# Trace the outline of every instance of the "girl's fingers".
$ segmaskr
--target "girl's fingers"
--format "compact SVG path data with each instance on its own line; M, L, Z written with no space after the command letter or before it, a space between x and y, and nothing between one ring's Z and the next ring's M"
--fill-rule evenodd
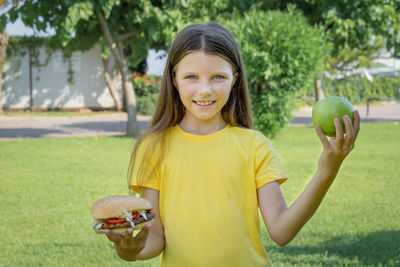
M334 121L335 126L336 130L336 136L335 141L341 143L344 141L344 134L340 119L339 118L335 118Z
M133 237L133 230L132 228L128 228L124 233L119 233L121 234L115 233L111 230L107 229L105 232L105 234L108 238L111 241L115 243L120 243L121 241L130 242Z
M128 228L125 232L121 234L122 239L126 241L130 241L133 237L133 230L132 228Z
M329 141L319 126L316 126L315 129L318 136L325 150L327 150L330 148L330 144Z
M350 117L348 115L344 115L343 118L344 123L345 125L346 135L350 136L351 137L355 136L354 135L354 131L352 123Z
M115 243L119 243L122 239L121 236L108 229L106 231L105 229L105 234L109 240Z
M124 246L130 246L130 244L132 244L134 238L133 235L133 230L132 228L128 228L126 231L120 234L119 234L121 238L120 244Z
M353 126L351 123L351 121L348 115L344 115L343 118L343 122L344 120L346 134L345 141L345 147L351 148L352 145L354 140L354 133Z

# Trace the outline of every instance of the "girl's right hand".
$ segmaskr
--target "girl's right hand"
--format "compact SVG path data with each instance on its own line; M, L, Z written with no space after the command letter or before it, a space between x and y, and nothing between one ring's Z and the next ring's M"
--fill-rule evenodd
M113 242L117 253L122 259L129 261L135 261L140 253L143 249L145 247L146 241L150 231L151 225L147 225L135 236L133 236L133 229L129 228L123 233L115 233L110 230L105 230L105 234L109 240Z

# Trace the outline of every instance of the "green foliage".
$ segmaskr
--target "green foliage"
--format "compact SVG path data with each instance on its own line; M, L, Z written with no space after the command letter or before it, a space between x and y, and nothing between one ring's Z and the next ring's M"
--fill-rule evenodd
M310 26L306 20L300 13L293 10L286 12L275 11L263 12L252 10L242 18L234 15L232 19L225 24L231 30L239 44L246 69L249 87L252 97L253 111L256 127L268 135L275 135L292 117L292 113L296 105L296 95L304 88L310 86L314 79L323 71L325 60L331 49L326 37L321 29Z
M288 0L284 1L257 1L256 6L262 10L269 10L274 9L285 10L289 6L294 6L303 13L311 24L321 26L328 35L334 47L331 53L330 68L341 68L358 64L362 61L371 61L375 53L379 51L384 47L395 57L400 57L400 2L397 0L367 0L359 1L337 0L333 1L329 0Z
M230 18L233 11L236 12L237 16L242 16L244 12L248 10L255 1L256 0L164 0L160 14L158 14L159 23L163 26L159 28L164 39L164 44L159 48L166 49L173 40L178 32L186 26L193 23L203 23L211 21L217 21L224 17Z
M55 48L64 48L67 53L89 50L97 43L105 45L104 38L104 34L102 30L97 16L98 12L102 12L112 33L114 39L120 43L123 47L127 62L134 66L146 58L148 49L151 47L165 48L164 41L165 39L163 33L167 15L163 13L162 5L166 6L166 3L160 2L152 2L145 0L138 0L132 1L128 0L122 1L103 0L99 1L85 0L57 0L53 1L25 1L21 5L12 7L9 11L0 16L0 20L14 21L20 16L24 24L37 30L45 30L48 25L55 30L56 34L50 38L49 45ZM107 48L102 56L109 56ZM173 18L170 23L174 22Z
M368 98L395 98L400 99L400 77L374 77L374 81L370 82L366 78L358 76L349 77L341 79L333 80L325 77L322 82L323 82L323 86L326 96L333 95L344 97L354 104L366 103Z
M35 49L46 46L49 40L49 38L45 37L40 37L40 38L32 36L9 36L8 38L9 42L8 43L8 47L10 51L7 50L7 51L11 57L12 54L20 53L27 48L31 49Z
M154 112L157 104L158 98L158 94L151 94L153 95L141 96L137 96L137 110L138 114L145 115L153 115Z
M83 1L72 4L68 9L67 15L61 26L61 31L59 34L62 45L66 46L73 37L72 36L77 27L77 24L82 20L87 22L94 13L93 11L94 7L92 1Z
M137 113L144 115L152 115L155 109L158 99L160 85L161 81L160 77L153 75L142 75L138 72L134 72L132 76L132 81L134 89L136 94L137 99Z

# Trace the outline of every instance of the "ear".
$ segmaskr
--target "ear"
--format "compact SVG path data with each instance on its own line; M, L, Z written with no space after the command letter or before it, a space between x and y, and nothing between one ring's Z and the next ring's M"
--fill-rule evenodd
M238 72L236 72L233 77L233 81L232 82L231 87L232 89L239 75Z

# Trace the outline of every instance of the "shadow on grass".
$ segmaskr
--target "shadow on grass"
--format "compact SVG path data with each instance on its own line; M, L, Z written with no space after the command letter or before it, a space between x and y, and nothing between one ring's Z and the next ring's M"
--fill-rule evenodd
M124 121L105 121L99 122L93 121L90 121L86 122L78 122L62 124L60 126L64 128L74 129L80 129L90 131L112 132L124 132L126 129L126 122Z
M0 129L0 138L37 138L42 137L46 135L57 134L61 134L64 132L63 131L55 129L51 129L39 128L41 129L35 128L16 128L6 129L2 128L4 129Z
M91 131L113 132L126 132L127 122L123 120L119 121L104 121L98 122L94 121L69 123L60 125L61 127L70 128L72 129L75 128ZM149 121L143 121L139 120L137 121L139 130L142 131L146 130L149 124Z
M363 265L376 266L381 264L385 266L399 266L400 262L400 231L378 231L362 235L346 235L336 236L331 239L324 242L318 243L313 246L299 246L275 247L277 246L266 247L266 251L273 251L285 255L297 256L304 255L312 255L317 254L330 256L334 255L341 258L352 259L357 258L359 263Z

